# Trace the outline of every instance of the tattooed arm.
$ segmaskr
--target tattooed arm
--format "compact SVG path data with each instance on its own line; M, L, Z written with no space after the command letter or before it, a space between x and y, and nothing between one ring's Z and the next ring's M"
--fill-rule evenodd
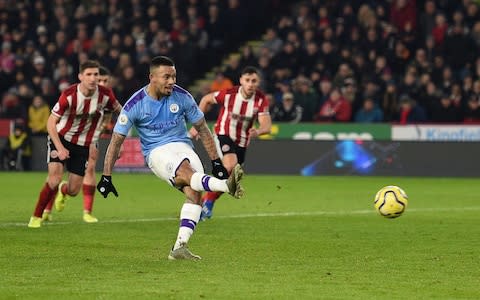
M213 137L211 132L204 118L203 117L200 121L194 124L193 125L196 130L197 131L199 136L210 159L213 160L218 159L219 157Z
M122 145L125 139L125 136L114 132L112 135L112 137L105 156L104 165L103 175L110 176L111 176L112 170L115 163L115 162L119 156L119 153Z

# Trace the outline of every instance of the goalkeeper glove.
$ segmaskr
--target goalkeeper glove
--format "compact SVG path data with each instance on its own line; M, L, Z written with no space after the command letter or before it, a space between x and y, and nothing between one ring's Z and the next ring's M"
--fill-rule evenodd
M229 175L228 176L228 172L221 162L220 158L217 159L213 160L212 161L212 173L216 178L223 179L227 179Z
M113 184L111 176L102 175L102 176L97 186L97 190L102 194L105 199L111 191L116 197L118 197L118 193L116 189Z

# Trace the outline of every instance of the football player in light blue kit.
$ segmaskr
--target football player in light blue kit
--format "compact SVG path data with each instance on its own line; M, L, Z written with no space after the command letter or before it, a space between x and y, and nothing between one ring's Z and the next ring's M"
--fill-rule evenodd
M190 94L176 84L176 72L174 63L170 58L163 56L153 58L150 65L149 84L133 94L125 104L117 120L105 158L103 174L96 188L106 198L110 192L118 196L111 177L113 167L121 146L131 127L135 126L139 135L145 160L153 173L184 193L186 198L180 213L180 226L177 239L168 257L172 260L179 259L187 259L196 260L201 258L189 251L187 244L199 220L202 208L201 191L208 191L227 192L237 199L243 195L243 188L240 183L243 172L240 165L236 166L230 177L222 163L217 152L213 137L208 127L203 114ZM193 149L193 145L187 134L186 121L192 123L201 136L201 140L212 162L212 172L215 177L205 174L201 161Z

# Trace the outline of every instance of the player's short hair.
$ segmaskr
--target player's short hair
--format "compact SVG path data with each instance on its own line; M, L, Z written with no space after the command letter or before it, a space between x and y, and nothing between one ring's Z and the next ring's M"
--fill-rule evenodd
M110 70L107 68L103 66L100 66L99 69L99 75L102 76L110 76L111 74Z
M241 71L241 75L248 74L258 74L256 75L260 76L260 71L255 67L251 66L247 66Z
M170 58L166 56L157 56L153 58L150 64L150 71L155 68L162 66L173 66L175 65L173 60Z
M86 69L91 68L100 68L100 65L97 61L93 60L86 60L86 61L80 64L79 69L79 73L83 73Z

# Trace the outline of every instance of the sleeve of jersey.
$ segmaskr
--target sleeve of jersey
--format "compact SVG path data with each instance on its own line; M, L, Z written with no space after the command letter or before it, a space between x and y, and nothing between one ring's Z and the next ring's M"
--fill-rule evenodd
M62 117L69 106L68 100L67 100L66 96L62 93L59 98L58 102L56 103L52 109L51 113L57 116L58 117Z
M122 135L127 136L130 129L133 125L134 115L135 109L132 109L128 111L128 112L123 109L122 109L119 116L118 117L115 126L113 130L114 132Z
M114 111L115 109L115 105L117 102L117 100L112 90L110 88L109 91L108 95L109 99L107 105L107 110L110 111Z
M203 112L200 109L191 95L187 95L185 98L186 113L186 117L187 121L191 123L195 123L201 120L204 116Z
M220 91L214 92L213 95L214 98L217 103L218 104L223 105L226 93L226 90L222 90Z
M262 115L269 114L269 100L267 98L263 98L261 104L259 108L259 113L257 114Z

